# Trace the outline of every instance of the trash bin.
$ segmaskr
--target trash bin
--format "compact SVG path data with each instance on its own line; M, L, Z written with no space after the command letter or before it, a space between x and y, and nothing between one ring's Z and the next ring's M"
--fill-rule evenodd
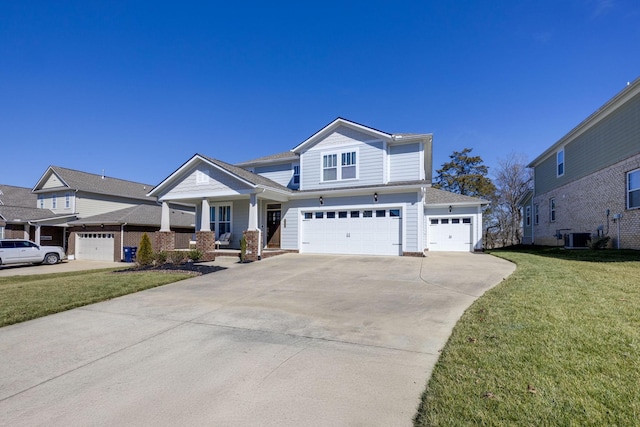
M124 261L129 263L133 262L132 247L128 247L128 246L123 248L124 250Z
M131 257L133 263L136 259L137 251L137 247L131 247Z

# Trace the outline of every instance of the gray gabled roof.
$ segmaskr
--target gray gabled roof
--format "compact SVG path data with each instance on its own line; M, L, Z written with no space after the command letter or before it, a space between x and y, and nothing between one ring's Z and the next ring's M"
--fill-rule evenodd
M289 188L263 176L253 173L242 168L219 160L202 155L199 156L226 171L254 185L266 187L287 192L292 192Z
M479 198L462 195L430 187L426 187L426 205L445 205L450 204L454 205L465 204L475 205L480 204L485 205L490 203L490 201Z
M37 208L37 196L28 188L0 184L0 205L11 206L17 206L31 208Z
M289 151L279 153L250 160L248 161L237 163L236 166L245 167L262 164L273 163L285 162L290 161L299 161L299 154Z
M25 223L29 221L37 221L41 220L68 217L71 215L67 214L54 214L51 210L47 209L32 208L15 206L8 206L2 205L0 208L0 217L8 222L12 222Z
M79 220L69 222L70 225L95 224L120 224L155 226L160 226L162 207L155 205L138 205L136 206L122 209L89 217L83 218ZM193 227L195 223L195 213L172 208L170 211L170 223L172 227Z
M153 186L149 184L140 183L116 178L74 170L57 166L50 166L32 190L37 193L50 191L55 189L49 188L45 189L41 188L44 183L51 173L55 173L63 182L66 185L59 188L66 189L75 190L98 194L109 195L145 200L156 200L146 195Z

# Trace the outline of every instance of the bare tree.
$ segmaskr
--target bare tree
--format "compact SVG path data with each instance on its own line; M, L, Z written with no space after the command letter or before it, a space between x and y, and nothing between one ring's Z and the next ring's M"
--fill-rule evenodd
M498 243L503 246L518 244L522 242L522 213L520 209L519 202L526 193L532 187L533 179L532 170L526 167L527 163L526 156L519 153L511 153L505 158L499 159L494 181L497 189L490 224L487 228L487 237L490 229L492 235L489 240L494 244Z

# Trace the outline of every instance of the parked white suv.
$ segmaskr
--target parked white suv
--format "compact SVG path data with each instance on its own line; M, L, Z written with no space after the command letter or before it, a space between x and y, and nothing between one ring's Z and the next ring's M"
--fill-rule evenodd
M42 246L28 240L14 239L0 239L0 265L26 263L32 263L55 264L66 258L63 247L53 246Z

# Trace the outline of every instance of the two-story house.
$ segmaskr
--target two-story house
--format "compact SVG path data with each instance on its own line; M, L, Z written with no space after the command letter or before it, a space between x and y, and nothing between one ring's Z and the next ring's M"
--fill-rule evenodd
M201 154L194 155L149 193L164 204L159 243L161 249L172 249L174 238L170 230L169 203L181 203L195 206L197 243L199 248L209 251L214 241L225 233L232 232L232 247L238 248L243 234L247 237L249 258L259 258L263 250L271 248L304 253L399 255L423 255L424 251L472 251L481 249L482 209L488 202L431 188L432 168L432 134L394 134L380 131L342 118L338 118L289 151L233 165Z
M591 236L609 236L613 247L640 249L640 78L634 81L531 162L528 166L534 170L534 188L521 202L524 212L524 242L545 245L585 246Z
M38 243L57 244L65 248L70 259L117 261L123 259L123 248L127 246L138 246L142 233L146 232L152 235L160 229L161 208L155 198L146 195L153 186L102 175L89 173L56 166L49 166L32 190L34 207L54 217L44 221L31 221L30 226L35 230L29 236ZM177 234L177 248L187 248L194 231L194 216L192 210L173 206L169 211L173 225L173 229ZM44 236L54 236L46 239L53 241L42 242Z

